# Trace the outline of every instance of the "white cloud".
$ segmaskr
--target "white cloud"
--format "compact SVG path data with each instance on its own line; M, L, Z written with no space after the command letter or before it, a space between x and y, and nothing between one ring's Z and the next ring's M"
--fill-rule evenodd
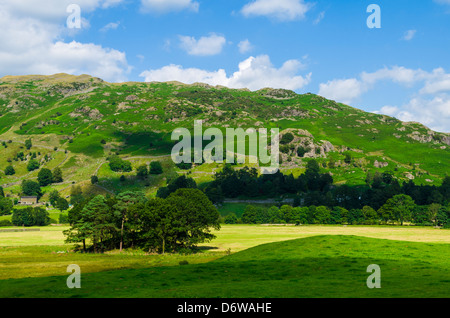
M74 42L66 43L61 39L61 35L68 31L64 24L67 17L66 4L73 1L57 0L49 0L32 3L22 0L13 1L3 0L0 9L0 55L0 76L11 75L41 74L46 75L63 72L74 74L85 73L100 77L109 81L124 81L130 69L127 63L125 54L116 50L106 48L90 43L84 43ZM86 9L92 10L119 3L119 1L85 0L80 0L79 4ZM85 21L82 25L86 25Z
M349 104L360 96L374 87L376 83L383 81L390 81L408 87L421 82L426 83L425 87L419 92L424 93L429 93L450 89L450 75L446 75L444 69L436 69L431 72L427 72L420 69L415 70L397 66L389 67L385 67L374 72L370 73L366 72L362 72L358 78L344 79L335 79L319 85L319 94L327 98L336 100L340 102Z
M221 85L233 88L248 88L251 90L256 90L267 87L280 88L295 90L302 88L310 82L311 74L303 76L297 74L303 65L299 61L295 60L286 61L280 68L275 68L270 61L269 56L264 55L256 57L250 57L239 64L239 70L234 73L229 77L225 70L221 69L214 71L208 71L196 68L184 68L178 65L170 65L154 70L144 71L140 76L145 78L146 82L157 81L178 81L189 84L197 82L201 82L213 85Z
M325 83L320 84L319 89L319 95L323 96L329 99L335 100L346 104L350 104L353 100L359 97L367 89L364 84L360 81L356 79L352 78L353 79L342 79L329 81Z
M216 55L221 53L223 48L226 43L226 38L213 33L208 36L201 37L198 41L194 37L186 36L179 36L181 42L180 47L188 53L189 55L204 56Z
M1 5L3 9L13 15L17 16L30 18L48 22L53 22L58 19L66 18L67 14L66 10L69 5L75 3L80 6L82 12L91 12L98 8L108 8L124 1L125 0L76 0L78 1L70 0L42 0L38 1L22 0L1 0Z
M242 55L243 54L250 52L253 48L253 47L249 40L247 39L242 41L238 44L239 51Z
M114 30L118 28L120 24L120 22L113 22L109 23L100 29L101 32L106 32L110 30Z
M436 131L445 132L450 132L450 95L445 94L428 99L419 97L418 98L414 98L407 104L400 107L385 106L380 111L374 112L395 117L403 121L408 122L412 121L419 122Z
M198 12L199 8L199 3L195 1L189 0L141 0L141 8L143 12L152 13L160 13L175 12L185 10L193 11L194 12Z
M406 41L409 41L413 39L417 31L415 30L410 30L406 31L402 39Z
M408 69L404 67L394 66L390 68L386 67L375 72L371 73L362 72L361 77L362 81L368 84L373 84L379 81L384 80L390 80L397 83L406 85L410 85L424 79L428 76L428 73L419 69L418 70Z
M319 94L327 98L348 104L350 104L356 99L365 93L374 88L376 83L383 81L390 81L409 88L415 88L417 84L423 86L413 96L407 104L399 106L388 105L383 107L374 113L384 114L395 117L403 121L414 121L422 123L434 130L445 132L450 132L450 74L446 73L444 69L440 68L435 69L430 72L419 69L415 70L397 66L389 68L384 68L371 73L363 72L359 78L341 79L337 79L320 84L319 89Z
M312 8L312 4L306 3L302 0L279 0L275 1L271 0L256 0L252 2L247 4L243 7L241 11L243 15L247 17L254 16L265 16L276 19L282 21L291 21L300 19L304 19L306 13Z

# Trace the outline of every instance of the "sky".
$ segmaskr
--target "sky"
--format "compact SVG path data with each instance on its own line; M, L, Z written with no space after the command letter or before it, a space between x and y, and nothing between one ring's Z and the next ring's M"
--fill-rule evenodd
M366 111L389 115L404 121L418 121L436 131L450 132L450 0L368 0L318 0L314 1L306 0L0 0L0 76L37 74L48 75L62 72L76 75L87 74L112 82L139 81L178 81L186 83L203 82L208 84L255 90L267 87L290 89L298 93L310 92ZM378 6L379 14L374 21L375 11L367 9L372 3ZM368 21L379 22L379 28L370 28Z

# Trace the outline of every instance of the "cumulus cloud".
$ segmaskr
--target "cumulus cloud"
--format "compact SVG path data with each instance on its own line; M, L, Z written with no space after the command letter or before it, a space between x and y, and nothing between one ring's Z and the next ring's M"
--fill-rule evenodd
M180 47L184 50L190 55L203 56L217 55L217 54L221 53L223 48L226 43L225 37L213 33L208 36L202 37L198 40L193 37L187 36L179 36L180 42Z
M282 21L291 21L301 19L303 19L308 11L312 8L312 4L306 3L302 0L279 0L275 1L269 0L256 0L252 2L247 4L242 8L241 12L244 16L248 17L255 16L265 16L276 19Z
M246 40L240 41L238 45L239 51L242 55L243 54L250 52L253 48L253 47L249 40L247 38Z
M41 74L46 75L63 72L74 74L86 73L97 76L109 81L124 81L130 69L127 63L125 53L90 43L81 43L73 41L68 44L61 39L62 34L68 30L64 25L67 16L66 5L74 1L58 0L50 0L40 1L33 4L24 0L16 0L12 1L2 0L2 6L0 10L0 44L0 76L11 75ZM102 0L79 0L79 5L86 10L93 10L117 4L122 1Z
M361 94L367 90L366 85L362 82L356 79L352 78L353 79L338 79L330 81L320 84L319 89L319 95L323 96L329 99L335 100L346 104L350 104L354 99L358 98Z
M195 12L198 12L199 8L199 3L195 1L189 0L141 0L141 8L143 12L152 13L163 13L174 12L178 11L187 10Z
M395 117L403 121L408 122L412 121L419 122L436 131L445 132L450 132L450 95L446 94L429 98L418 97L412 99L405 105L401 107L389 106L382 107L379 111L374 112L376 113L383 114Z
M225 70L221 69L214 71L209 71L196 68L184 68L179 65L171 65L163 67L159 69L142 72L140 76L145 78L146 82L157 81L178 81L189 84L197 82L201 82L213 85L221 85L233 88L247 88L251 90L256 90L267 87L288 89L295 90L302 88L310 83L311 73L304 76L297 74L303 65L297 60L291 60L287 61L279 68L274 67L267 55L262 55L257 57L251 57L245 60L240 63L237 71L228 76Z
M429 72L419 69L416 70L398 66L389 67L385 67L374 72L362 72L358 78L344 79L335 79L319 85L319 94L330 99L349 104L371 89L379 82L386 81L390 81L407 87L411 87L418 83L423 83L426 85L421 89L420 93L434 93L439 91L450 90L450 76L441 68Z
M420 122L434 130L445 132L450 132L450 74L446 73L444 69L440 68L435 69L429 72L419 69L410 69L403 67L396 66L388 68L386 67L371 73L363 72L358 78L342 79L335 79L319 85L319 95L344 103L350 104L365 93L374 88L377 83L388 81L410 88L420 87L412 96L409 102L403 105L388 105L383 107L374 113L384 114L395 117L403 121L413 121Z

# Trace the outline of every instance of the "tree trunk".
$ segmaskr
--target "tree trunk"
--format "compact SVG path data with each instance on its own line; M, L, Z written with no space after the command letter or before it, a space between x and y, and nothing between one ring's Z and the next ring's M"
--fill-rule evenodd
M86 242L84 238L83 241L83 251L86 252Z
M121 235L120 248L120 252L122 252L123 244L123 234L124 222L124 218L122 219L121 230Z

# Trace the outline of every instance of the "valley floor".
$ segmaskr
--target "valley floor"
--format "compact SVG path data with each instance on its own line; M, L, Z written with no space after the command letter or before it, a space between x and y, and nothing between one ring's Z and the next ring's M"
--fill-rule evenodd
M128 250L121 254L116 251L103 254L84 254L71 252L72 246L64 245L63 227L46 227L37 232L0 232L0 298L29 297L35 298L48 297L190 297L289 297L450 297L450 231L425 227L341 226L275 226L253 225L224 225L212 242L202 245L202 252L191 255L172 254L160 255L147 255L140 251ZM78 264L81 269L82 289L67 289L66 280L69 275L66 270L69 264ZM370 289L366 287L367 267L375 263L381 267L381 289Z

